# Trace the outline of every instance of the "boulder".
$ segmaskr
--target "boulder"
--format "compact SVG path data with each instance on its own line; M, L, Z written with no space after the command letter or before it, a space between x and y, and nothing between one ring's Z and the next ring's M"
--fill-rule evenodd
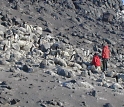
M114 107L112 104L108 103L107 103L102 107Z
M74 77L74 74L72 70L64 68L59 67L57 70L57 74L68 78Z
M27 42L23 40L19 40L18 43L20 47L20 48L25 46Z
M41 45L40 46L40 50L43 52L47 52L48 49L50 49L50 43L45 43Z
M110 83L104 82L103 81L102 86L105 87L109 88L111 85Z
M30 73L34 72L33 68L29 67L29 65L23 65L22 70L25 72Z
M110 87L110 88L115 89L123 89L123 87L118 83L113 83Z
M119 79L123 79L121 80L124 81L124 74L123 73L119 73L118 76Z
M95 67L94 65L90 65L92 66L88 66L88 70L91 70L92 73L99 73L99 72Z
M60 48L60 44L58 43L53 43L51 47L52 50L56 50L56 49Z
M19 28L18 32L22 33L20 32L25 33L26 33L26 29L23 27L19 27Z
M47 65L50 66L55 66L55 64L53 60L47 60Z
M77 67L79 70L82 69L82 66L77 63L74 63L74 67Z
M81 72L81 76L83 77L87 77L88 76L88 72L89 71L85 70Z
M44 30L47 32L52 33L53 31L54 30L50 27L48 27Z
M62 66L67 67L67 64L65 60L60 58L55 58L54 61L55 64L58 65Z
M0 31L1 31L5 32L7 28L2 25L0 25Z
M70 52L64 51L61 52L62 57L69 57L70 56L69 53Z
M6 65L6 61L4 60L0 60L0 65Z
M27 33L30 33L34 31L34 30L33 26L26 23L24 24L24 28L25 28Z
M41 68L46 68L47 66L47 60L43 60L42 62L41 60L40 67Z
M3 36L4 34L4 32L0 30L0 36Z
M106 74L105 75L109 77L112 77L116 74L112 71L106 71Z
M44 72L52 76L57 76L57 74L52 71L48 70L49 71Z
M111 39L107 38L105 38L105 41L109 44L116 45L116 42Z
M85 88L88 89L94 89L94 88L90 83L86 82L78 81L77 83L79 87Z
M13 43L12 46L12 48L18 51L20 50L20 45L17 43Z
M76 85L70 81L66 82L65 83L64 81L63 86L70 89L75 89L76 87Z
M14 52L13 53L13 57L16 59L18 59L22 57L23 56L24 56L22 53L17 50L13 50Z
M31 42L27 42L25 46L21 47L21 49L27 52L29 52L31 47L32 47L33 43Z
M112 13L106 12L107 13L103 13L103 19L102 20L106 22L112 22L114 18L114 15Z
M37 25L35 32L37 34L41 35L42 33L42 27L38 27Z
M26 72L29 72L29 66L27 65L23 65L22 70Z

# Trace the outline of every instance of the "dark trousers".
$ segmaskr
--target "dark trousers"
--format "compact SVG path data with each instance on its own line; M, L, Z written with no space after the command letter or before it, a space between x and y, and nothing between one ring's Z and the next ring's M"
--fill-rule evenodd
M60 50L56 50L55 55L56 58L58 54L59 56L60 54Z
M103 72L107 70L108 66L107 67L108 59L104 58L103 59L102 63L103 65L103 69L102 70Z

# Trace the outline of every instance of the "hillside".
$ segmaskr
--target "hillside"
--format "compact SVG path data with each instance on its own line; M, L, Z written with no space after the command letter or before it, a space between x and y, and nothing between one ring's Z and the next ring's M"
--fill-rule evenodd
M0 106L3 107L123 107L124 105L124 70L124 26L124 7L121 0L1 0L0 3L0 70L1 74L0 79ZM104 73L100 70L95 69L91 64L92 59L95 52L97 52L101 58L102 48L102 43L107 42L111 53L110 58L108 62L108 70L104 72Z

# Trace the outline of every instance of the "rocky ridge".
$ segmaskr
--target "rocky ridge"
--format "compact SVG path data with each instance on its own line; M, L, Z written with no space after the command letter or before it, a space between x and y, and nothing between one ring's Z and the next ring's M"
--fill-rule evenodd
M0 32L0 69L3 74L1 79L0 90L1 94L0 101L1 106L10 106L25 107L26 105L32 107L36 106L47 107L54 107L52 106L61 107L67 107L65 106L74 107L83 107L87 106L89 107L93 106L91 100L88 100L88 96L92 97L94 98L90 98L94 101L94 107L111 107L117 106L116 103L111 101L118 98L118 96L123 98L123 89L124 85L123 83L124 79L123 68L124 68L123 63L124 56L123 45L124 12L122 2L118 0L110 0L106 1L94 0L83 1L77 0L48 1L28 0L27 1L21 0L1 0L1 11L0 15L1 19ZM95 69L90 63L93 55L95 51L101 53L101 46L103 41L105 41L108 43L111 50L111 57L109 63L109 69L104 73ZM119 102L118 106L120 107L123 106L123 100L118 100ZM110 95L109 99L105 94L105 98L101 96L105 93L104 92L111 94ZM75 101L75 95L79 97L79 101ZM117 75L119 79L118 84L115 77L116 77ZM8 77L4 79L4 73ZM70 101L71 97L75 103ZM58 91L58 95L54 94ZM41 86L45 83L44 87ZM105 91L99 91L100 89ZM41 89L41 94L39 93ZM68 99L65 101L66 97Z

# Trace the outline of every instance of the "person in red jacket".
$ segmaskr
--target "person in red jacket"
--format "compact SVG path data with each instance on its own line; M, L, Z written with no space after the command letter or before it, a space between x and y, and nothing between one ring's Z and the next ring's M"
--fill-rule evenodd
M102 58L103 62L102 60L103 68L103 72L107 70L108 66L107 67L108 60L110 57L110 51L107 43L106 43L104 44L103 45L102 54Z
M97 68L95 69L100 69L101 63L100 57L99 57L98 53L95 53L92 60L92 65L93 65Z

